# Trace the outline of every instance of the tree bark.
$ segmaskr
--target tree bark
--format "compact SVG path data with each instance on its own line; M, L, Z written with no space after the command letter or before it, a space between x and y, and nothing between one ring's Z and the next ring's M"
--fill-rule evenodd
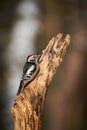
M62 59L66 51L66 49L69 44L71 39L70 40L70 36L68 33L63 39L63 34L59 33L57 36L52 38L48 44L45 50L42 51L42 55L41 56L39 65L40 69L39 73L37 74L35 79L29 84L27 86L19 95L15 97L14 104L11 108L12 116L13 114L14 126L14 130L40 130L41 126L41 121L43 113L43 108L46 95L47 91L47 89L52 79L52 78L56 72L57 68L62 61Z

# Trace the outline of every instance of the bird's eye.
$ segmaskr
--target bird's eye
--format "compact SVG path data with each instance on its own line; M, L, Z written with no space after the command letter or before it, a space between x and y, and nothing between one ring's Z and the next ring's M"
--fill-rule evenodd
M35 56L30 56L32 57L28 57L27 62L34 62L35 60Z
M29 54L27 58L27 60L28 62L35 57L35 54Z

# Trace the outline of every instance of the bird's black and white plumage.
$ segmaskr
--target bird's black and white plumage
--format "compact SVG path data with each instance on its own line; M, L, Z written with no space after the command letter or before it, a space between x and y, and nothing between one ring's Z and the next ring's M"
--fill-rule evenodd
M24 66L23 71L23 72L21 80L17 94L17 95L30 83L35 77L39 70L39 65L38 64L40 56L41 55L30 54L27 58L27 60Z

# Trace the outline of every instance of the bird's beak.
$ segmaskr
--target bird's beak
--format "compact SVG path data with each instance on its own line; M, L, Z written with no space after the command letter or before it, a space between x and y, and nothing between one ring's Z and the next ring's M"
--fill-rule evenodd
M41 55L37 55L37 61L39 62Z

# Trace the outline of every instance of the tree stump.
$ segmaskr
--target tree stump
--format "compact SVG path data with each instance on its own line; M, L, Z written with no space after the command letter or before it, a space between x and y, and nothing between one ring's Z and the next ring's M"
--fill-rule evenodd
M52 38L49 42L45 50L42 51L42 55L41 56L39 65L40 69L38 74L36 76L34 80L29 84L27 86L20 94L15 97L14 104L11 108L11 112L13 116L14 124L14 130L40 130L41 126L41 123L43 112L44 103L48 87L53 77L57 70L57 68L62 61L64 55L66 51L66 49L70 42L71 41L70 36L68 33L65 37L66 38L63 38L63 34L59 33L57 36Z

